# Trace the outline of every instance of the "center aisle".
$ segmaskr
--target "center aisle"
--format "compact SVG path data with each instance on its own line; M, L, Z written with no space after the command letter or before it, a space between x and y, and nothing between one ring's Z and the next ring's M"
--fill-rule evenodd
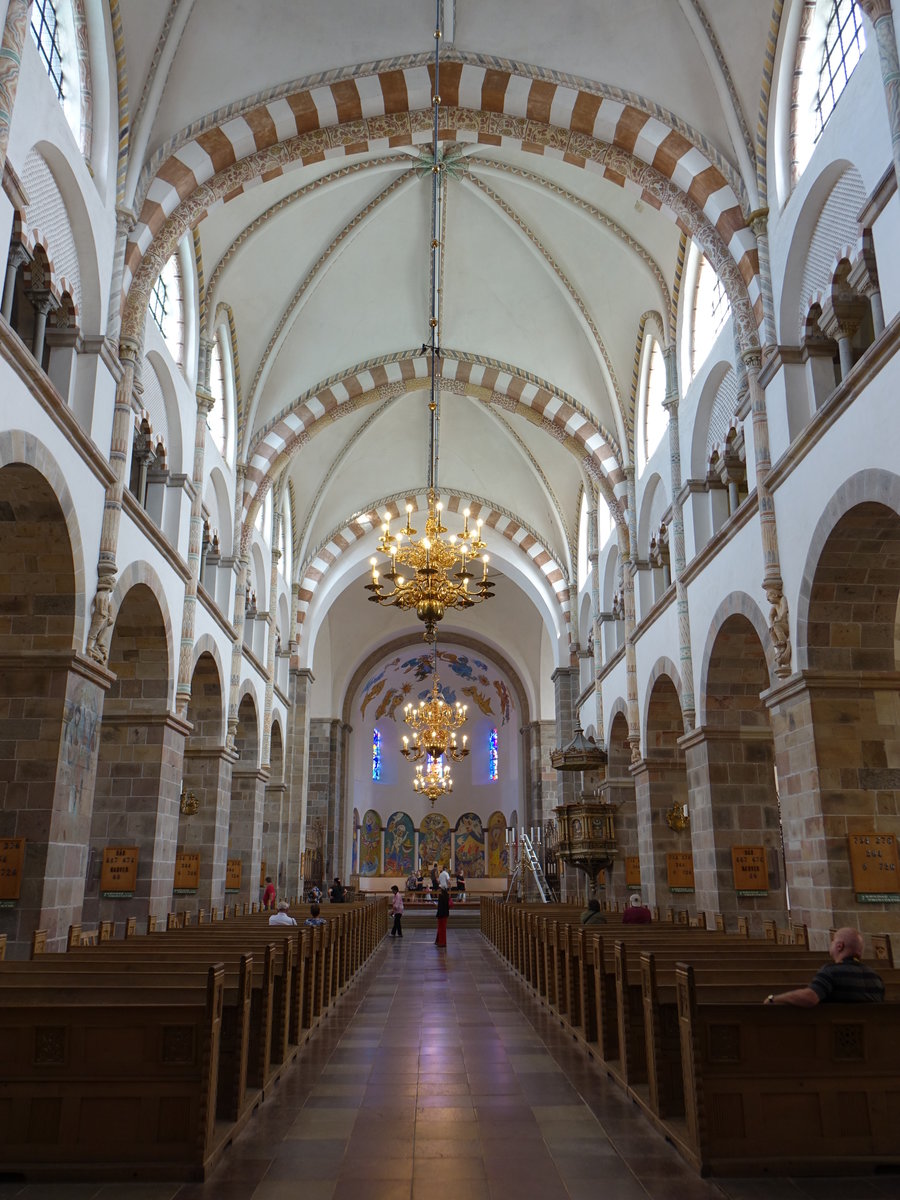
M597 1200L647 1200L648 1196L679 1200L721 1200L722 1190L697 1178L507 971L478 932L451 928L446 951L433 946L434 928L408 928L402 941L387 938L369 965L301 1055L300 1061L263 1105L209 1183L179 1188L175 1200L480 1200Z

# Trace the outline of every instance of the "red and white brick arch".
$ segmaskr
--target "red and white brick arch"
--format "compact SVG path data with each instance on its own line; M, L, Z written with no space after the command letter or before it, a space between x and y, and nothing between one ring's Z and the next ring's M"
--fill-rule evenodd
M389 512L394 519L406 515L406 505L412 505L414 513L428 513L427 493L423 492L375 502L370 511L353 519L331 535L301 570L295 618L297 642L301 641L304 622L317 590L327 574L351 548L380 528L383 514ZM564 568L534 532L508 514L455 493L441 492L445 512L462 514L468 508L472 520L483 519L485 530L505 538L527 555L551 591L560 610L567 641L571 641L571 598L568 580Z
M333 422L343 408L348 415L363 403L380 401L394 390L398 393L427 386L430 376L429 359L418 354L364 365L350 374L334 377L304 395L261 430L249 452L242 504L242 522L248 528L270 485L300 448L307 444L319 421ZM512 409L531 410L558 440L569 439L583 450L583 457L592 462L606 494L623 511L627 502L627 482L615 443L572 397L553 391L537 379L501 365L445 356L440 361L442 388Z
M566 82L532 77L477 62L446 62L442 66L439 135L443 140L511 146L600 171L609 181L628 189L696 235L727 291L742 345L755 345L762 316L758 250L727 168L658 105L639 107L627 97L584 90ZM123 291L129 297L123 311L123 336L139 343L146 306L152 285L180 237L211 210L262 180L275 178L294 166L334 157L432 141L432 72L424 63L336 81L255 103L181 142L140 184L141 209L126 249Z

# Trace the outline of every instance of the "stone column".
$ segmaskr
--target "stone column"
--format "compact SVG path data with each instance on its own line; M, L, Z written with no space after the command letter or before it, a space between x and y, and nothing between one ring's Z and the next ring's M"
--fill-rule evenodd
M15 283L19 267L30 261L30 255L22 242L14 241L11 245L5 275L2 303L2 316L7 322L11 321L12 310L15 293Z
M285 750L285 776L288 790L287 797L286 841L284 854L287 870L286 893L291 894L302 894L302 856L305 846L307 823L307 798L309 763L310 695L314 677L308 669L292 666L290 673L290 702Z
M140 349L136 342L123 340L119 352L122 369L122 375L117 383L109 460L115 478L106 493L100 539L97 588L91 607L91 619L85 652L96 661L105 664L108 657L109 643L115 618L111 605L110 596L118 569L116 555L132 428L132 414L131 399L135 383L135 368Z
M49 291L42 291L38 293L31 293L29 297L35 309L35 321L32 344L32 355L39 366L41 365L44 351L47 318L51 310L56 307L56 300Z
M880 285L874 251L871 246L868 233L865 237L863 251L847 277L848 283L859 293L865 296L870 303L872 318L874 339L878 338L884 330L885 326L883 307L881 296Z
M623 573L623 590L625 626L626 694L628 715L629 737L633 762L640 758L640 721L638 703L636 656L634 640L635 612L634 579L637 570L631 562L625 562Z
M200 338L199 376L196 394L197 405L193 462L191 508L188 553L189 576L185 586L176 704L179 715L185 717L190 699L196 615L197 591L200 578L203 527L202 506L207 418L215 402L209 390L210 360L212 345L206 338Z
M768 235L767 228L768 208L764 207L756 210L748 215L748 224L756 237L759 262L759 278L763 310L763 326L760 332L763 347L768 348L777 344L776 326L772 285Z
M765 919L775 919L782 928L786 925L785 893L781 867L781 835L774 773L771 729L747 726L738 728L697 728L679 741L685 752L690 803L690 826L694 863L697 912L731 914L728 927L733 929L735 915L748 917L753 931L761 936ZM759 890L767 893L760 896L738 896L734 883L732 849L736 845L765 846L768 873Z
M900 188L900 60L898 56L897 39L892 11L891 0L858 0L859 6L873 24L877 42L890 129L895 174Z
M822 311L818 324L826 336L837 342L842 380L846 378L853 367L853 355L852 340L864 315L864 302L852 293L837 295L831 293L823 300Z
M742 362L745 369L751 407L757 492L764 565L763 589L770 605L769 626L776 657L776 674L783 679L791 674L792 648L790 638L788 600L783 594L774 503L767 481L771 466L765 394L759 380L760 352L758 348L753 348L742 353Z
M115 341L119 339L121 328L122 287L124 278L125 258L128 238L136 222L136 216L133 211L120 205L116 210L116 234L110 288L110 302L107 329L107 336Z
M635 801L635 785L633 777L621 777L610 774L612 767L611 762L606 778L598 790L600 800L604 803L616 805L615 827L618 855L613 867L606 875L606 900L623 904L634 889L625 886L625 859L630 856L640 856L637 815Z
M273 512L272 544L269 589L268 622L266 657L267 674L264 707L262 760L267 766L270 762L272 718L274 700L277 611L278 570L282 552L279 546L282 518L280 503L280 497L277 497Z
M242 863L242 874L239 901L251 903L260 899L259 887L265 791L269 776L266 770L256 767L241 767L235 766L232 771L232 781L229 832L229 846L228 857L240 858Z
M72 652L44 656L33 653L18 660L8 657L0 665L0 713L4 718L5 741L0 744L0 770L6 783L9 804L0 808L0 837L25 838L25 864L20 898L12 908L0 908L0 931L8 936L8 956L17 960L28 956L33 930L47 929L49 951L64 951L69 924L80 920L87 868L104 696L114 677L92 660Z
M6 163L11 122L16 97L20 68L21 57L30 22L31 0L9 0L0 51L0 175Z
M591 486L588 514L588 557L591 573L591 636L593 652L592 670L594 685L594 703L596 738L598 745L605 746L605 725L600 677L602 668L602 654L600 612L599 553L597 532L598 520L597 497Z
M577 718L575 703L578 681L577 668L556 668L551 677L555 687L556 739L556 748L564 748L574 737ZM567 772L557 771L557 805L562 806L580 799L579 793L580 775L576 772ZM523 825L527 824L523 817Z
M183 785L185 792L193 792L202 799L197 814L181 817L179 824L179 850L200 854L200 878L196 898L178 898L176 905L194 912L204 909L208 912L214 907L221 912L225 902L225 879L228 848L233 766L238 761L234 752L223 747L185 750Z
M674 832L665 821L665 813L673 803L683 804L688 802L687 778L683 762L658 755L643 757L632 764L631 771L634 783L643 896L649 905L658 905L663 912L666 907L693 907L694 896L670 893L668 883L666 854L670 852L692 852L690 832Z
M900 717L897 696L900 680L897 672L854 673L805 670L762 694L771 716L779 785L785 861L792 920L808 925L812 947L826 949L831 927L853 926L865 933L900 933L900 915L897 904L857 901L849 866L848 834L863 832L895 832L898 810L895 770L873 755L887 740L893 740Z
M666 368L666 393L663 403L669 418L668 434L672 505L672 520L670 544L671 562L675 577L681 683L683 688L681 698L685 732L693 728L695 709L691 637L687 586L684 581L685 555L683 510L681 497L682 479L681 469L679 415L680 391L678 383L676 346L672 343L668 346L664 356Z

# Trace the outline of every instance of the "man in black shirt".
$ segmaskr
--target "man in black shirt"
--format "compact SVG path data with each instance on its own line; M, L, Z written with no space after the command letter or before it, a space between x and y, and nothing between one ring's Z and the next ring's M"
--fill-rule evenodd
M329 896L332 903L344 903L345 899L345 889L340 880L339 877L335 877L333 884L329 892Z
M768 996L765 1003L811 1007L823 1003L881 1002L884 998L884 983L876 972L861 962L863 939L858 930L847 927L836 931L829 950L832 961L821 968L807 987Z

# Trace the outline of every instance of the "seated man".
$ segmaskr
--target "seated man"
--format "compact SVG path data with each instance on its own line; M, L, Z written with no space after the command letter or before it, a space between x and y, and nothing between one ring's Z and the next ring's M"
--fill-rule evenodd
M821 968L807 987L768 996L763 1003L812 1007L822 1003L880 1002L884 1000L884 982L876 972L862 963L863 938L857 929L846 927L835 931L829 950L832 961Z
M297 922L288 912L289 906L286 900L278 901L277 908L277 912L270 916L268 923L271 926L296 926Z

